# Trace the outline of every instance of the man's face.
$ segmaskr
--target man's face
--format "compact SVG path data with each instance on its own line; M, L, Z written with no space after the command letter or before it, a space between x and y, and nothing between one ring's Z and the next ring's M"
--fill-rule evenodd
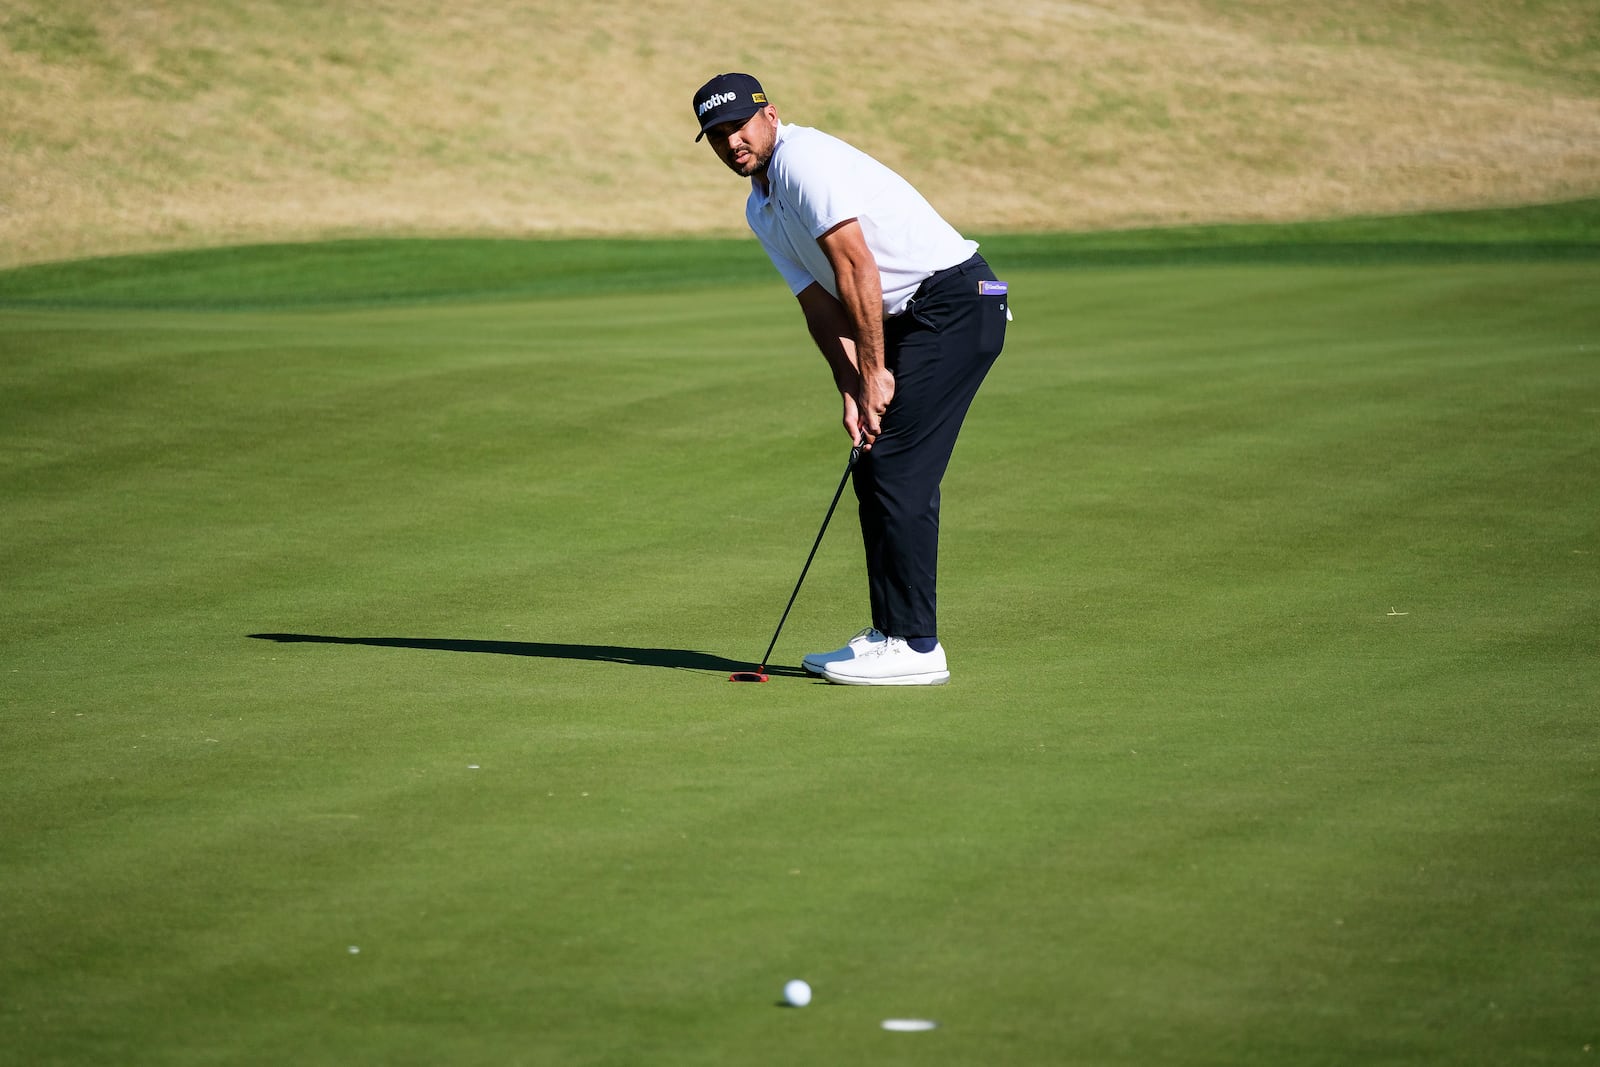
M753 177L764 172L774 151L778 121L775 107L769 105L745 120L722 123L707 129L705 138L716 155L733 171L743 177Z

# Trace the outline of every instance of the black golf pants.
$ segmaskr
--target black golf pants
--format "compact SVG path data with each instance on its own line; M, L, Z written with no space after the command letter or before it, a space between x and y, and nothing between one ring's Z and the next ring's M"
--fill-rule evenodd
M979 282L996 278L980 255L964 263L931 276L922 286L907 311L885 322L885 364L895 377L895 394L881 422L882 433L855 465L853 477L866 556L873 625L884 634L905 638L937 636L936 596L941 483L970 403L1004 344L1007 296L980 293Z

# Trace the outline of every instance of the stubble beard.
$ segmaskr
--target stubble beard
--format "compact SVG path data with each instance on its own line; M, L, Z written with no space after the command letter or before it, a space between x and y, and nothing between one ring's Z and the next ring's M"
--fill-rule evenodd
M772 154L771 149L764 154L758 153L752 150L750 160L742 165L730 160L728 162L729 168L742 177L753 179L763 179L769 166Z

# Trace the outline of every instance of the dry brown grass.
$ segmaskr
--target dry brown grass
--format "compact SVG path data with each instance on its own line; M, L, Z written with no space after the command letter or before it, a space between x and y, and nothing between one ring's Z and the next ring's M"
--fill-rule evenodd
M732 17L688 0L582 3L403 0L151 0L143 5L67 0L10 0L0 11L0 265L139 249L360 234L657 234L738 232L742 190L693 138L688 96L706 75L731 68L759 73L786 119L838 132L902 170L961 228L978 231L1099 228L1215 220L1275 220L1557 200L1600 193L1600 19L1591 0L1390 0L1297 6L1270 0L1019 1L992 10L961 0L861 4L780 0Z

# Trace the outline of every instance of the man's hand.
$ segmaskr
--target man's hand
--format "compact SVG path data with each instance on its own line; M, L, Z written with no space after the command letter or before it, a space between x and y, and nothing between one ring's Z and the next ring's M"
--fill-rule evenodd
M895 382L894 375L880 364L875 373L861 375L860 395L856 400L859 417L858 431L865 431L867 448L882 433L881 420L894 396Z
M868 451L881 432L881 420L894 396L895 380L892 373L881 367L870 383L857 374L853 388L841 388L843 407L842 423L853 445L860 445Z
M842 394L843 410L842 424L853 446L861 446L864 450L870 447L870 440L865 433L859 414L859 408L854 393L845 392Z

